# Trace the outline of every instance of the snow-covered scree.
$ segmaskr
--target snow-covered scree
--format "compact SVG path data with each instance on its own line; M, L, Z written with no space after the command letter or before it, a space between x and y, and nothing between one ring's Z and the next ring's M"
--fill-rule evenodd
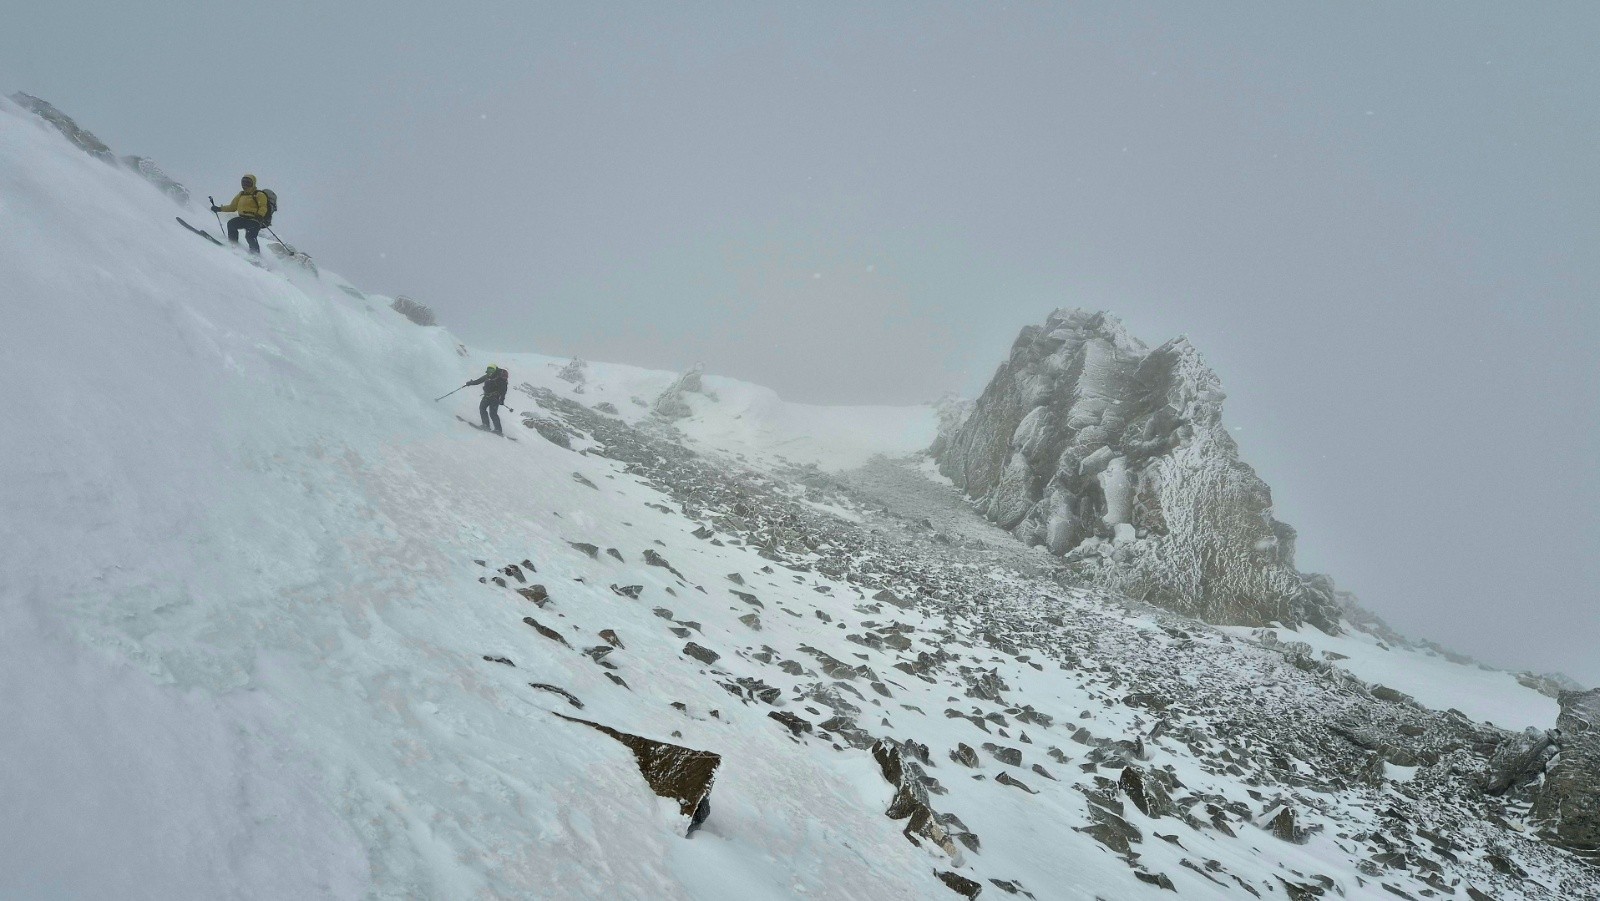
M1533 835L1549 740L1487 725L1554 727L1556 703L1513 679L1357 635L1216 628L1076 583L1059 558L1025 547L975 513L919 459L891 459L932 441L935 413L796 408L755 387L703 375L691 391L677 374L470 350L325 272L259 268L176 227L170 201L133 173L103 165L13 107L0 106L0 274L8 332L0 431L0 715L0 897L911 899L988 895L1068 899L1164 897L1596 897L1600 878L1591 864ZM649 752L587 724L720 757L706 808L647 771ZM493 361L512 371L508 441L461 426L477 403L470 391L432 401ZM675 758L680 788L711 765L702 755ZM1453 697L1447 666L1477 675Z

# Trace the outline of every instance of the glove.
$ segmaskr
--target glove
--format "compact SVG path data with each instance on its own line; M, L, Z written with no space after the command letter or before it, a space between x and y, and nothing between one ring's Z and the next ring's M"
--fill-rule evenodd
M214 214L220 212L220 207L214 204L209 208Z

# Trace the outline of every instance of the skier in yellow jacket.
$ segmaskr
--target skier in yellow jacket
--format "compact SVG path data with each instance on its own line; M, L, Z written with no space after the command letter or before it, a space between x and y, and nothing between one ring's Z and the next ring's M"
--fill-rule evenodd
M241 190L229 204L220 207L215 205L211 207L212 212L223 212L238 213L226 223L230 243L238 244L240 230L245 233L249 250L253 254L259 255L260 251L257 235L270 214L270 204L266 193L257 189L255 176L248 174L241 177Z

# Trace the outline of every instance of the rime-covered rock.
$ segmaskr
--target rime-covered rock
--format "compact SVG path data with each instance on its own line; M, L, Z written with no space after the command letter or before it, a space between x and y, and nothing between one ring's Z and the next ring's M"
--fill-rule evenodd
M1535 816L1545 822L1547 834L1556 841L1573 848L1590 851L1600 850L1600 687L1585 692L1567 691L1560 695L1561 711L1557 723L1560 752L1539 793L1534 809Z
M78 124L73 118L61 111L45 100L23 92L16 92L10 99L51 125L82 151L111 164L116 164L116 158L108 146L91 132Z
M685 394L696 393L712 397L703 387L703 366L699 364L685 372L657 397L651 406L652 414L658 418L670 421L686 418L692 415L692 409L685 398Z
M124 155L120 160L123 165L136 172L180 205L188 206L191 194L186 187L171 178L156 164L148 158L135 155Z
M1558 752L1550 732L1530 727L1524 733L1509 735L1499 743L1490 759L1483 786L1485 793L1496 796L1518 789L1543 777L1548 762Z
M1151 351L1108 314L1059 309L1041 326L1027 326L984 392L957 426L954 411L934 449L941 471L978 504L983 514L1024 541L1063 556L1078 576L1137 598L1220 624L1308 623L1336 632L1338 616L1330 581L1304 576L1294 568L1294 529L1273 518L1270 489L1244 461L1221 421L1223 394L1219 380L1187 340L1179 337Z
M190 198L188 190L170 177L152 161L142 156L130 155L118 158L104 142L69 116L45 100L23 92L18 92L10 96L11 100L48 123L82 151L112 165L121 165L137 173L180 205L187 205Z

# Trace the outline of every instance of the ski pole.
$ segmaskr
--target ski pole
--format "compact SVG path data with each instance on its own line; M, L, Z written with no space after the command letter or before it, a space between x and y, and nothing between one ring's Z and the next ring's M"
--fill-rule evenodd
M285 247L290 247L269 227L263 228L281 245Z
M466 383L462 385L452 391L447 393L447 394L435 399L436 402L444 399L445 398L467 386Z
M220 218L220 213L214 210L214 215L219 223L219 231L226 239L226 232ZM210 206L214 208L217 206L214 197L208 195L208 201L210 202Z

